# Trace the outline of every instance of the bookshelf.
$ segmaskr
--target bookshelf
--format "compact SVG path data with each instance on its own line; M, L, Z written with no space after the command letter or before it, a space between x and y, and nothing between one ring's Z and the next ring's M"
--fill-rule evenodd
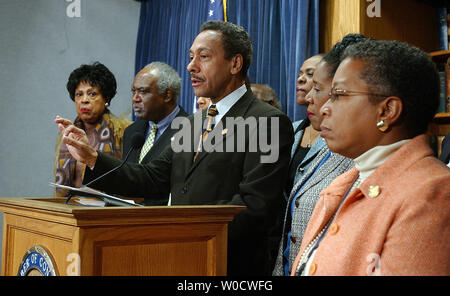
M442 50L440 51L433 51L429 53L430 57L436 62L434 63L445 63L450 56L450 50Z
M438 136L438 144L442 143L442 138L444 138L440 136L445 136L449 131L450 133L450 128L446 127L446 125L450 125L450 113L437 113L430 128L434 132L431 134ZM439 51L433 51L429 53L429 54L432 59L436 64L436 65L440 65L445 64L450 57L450 50L441 50ZM432 126L437 124L438 126ZM444 125L440 127L439 125Z
M450 132L450 113L437 113L434 118L429 130L430 134L438 136L444 136L448 133Z
M450 112L446 112L448 113L440 113L436 114L435 119L435 121L444 122L448 121L449 119L450 121Z
M430 124L428 132L432 138L432 144L434 141L434 148L436 152L436 155L440 155L441 145L443 139L446 134L450 133L450 112L444 113L437 113L434 118L432 123ZM450 50L442 50L438 51L433 51L429 53L429 54L432 59L437 65L446 63L448 58L450 58Z

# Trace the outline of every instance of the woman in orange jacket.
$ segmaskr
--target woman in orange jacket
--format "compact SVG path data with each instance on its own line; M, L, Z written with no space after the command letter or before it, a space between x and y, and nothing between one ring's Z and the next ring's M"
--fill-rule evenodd
M437 109L439 96L439 80L436 67L427 54L416 48L400 42L369 40L358 43L347 48L342 61L333 79L330 98L322 108L321 136L325 139L330 150L354 160L355 167L334 180L329 187L322 191L306 230L299 252L294 263L291 275L450 275L450 169L434 157L425 132Z

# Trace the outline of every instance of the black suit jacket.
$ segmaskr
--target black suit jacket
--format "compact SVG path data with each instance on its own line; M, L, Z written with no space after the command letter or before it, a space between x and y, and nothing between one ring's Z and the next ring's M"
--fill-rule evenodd
M176 129L172 129L170 125L169 125L162 135L159 137L152 147L144 157L141 163L148 163L155 158L159 156L170 143L171 139L178 130ZM136 133L140 133L145 136L147 132L148 128L148 121L146 120L139 119L125 129L123 139L123 150L124 152L122 158L124 160L128 151L131 147L131 140L132 136ZM159 196L155 195L150 199L145 200L144 204L149 206L152 205L167 205L169 196L169 192L164 192ZM138 163L141 149L133 149L130 153L129 157L127 162L131 162ZM188 115L180 105L179 107L180 109L176 116L177 117L187 117Z
M177 129L172 129L170 125L169 125L162 135L161 135L153 145L149 152L145 156L142 163L148 163L155 158L158 157L170 142L170 140L174 135L177 131ZM136 133L140 133L145 136L148 130L148 120L139 119L125 129L123 139L123 154L122 159L125 159L126 154L131 147L131 140L132 136ZM127 161L137 163L139 159L140 149L131 151L130 155ZM187 117L188 115L183 108L179 106L180 109L176 116L177 117Z
M276 130L279 140L279 157L275 163L261 163L262 153L259 146L256 152L249 151L250 137L247 132L245 136L245 152L201 152L193 163L194 151L198 143L199 135L198 131L194 131L194 115L190 116L192 140L190 144L191 148L189 152L174 152L169 145L161 155L146 165L126 164L121 168L95 184L96 188L125 196L144 196L147 200L170 189L172 197L172 205L200 205L219 204L244 205L248 208L237 215L229 225L228 275L252 275L263 274L267 267L268 229L273 224L283 202L282 190L286 180L291 148L293 141L293 132L292 123L286 115L274 107L257 99L249 89L222 118L223 123L226 117L241 118L278 118L279 125ZM84 183L118 165L120 161L99 153L94 169L86 170ZM234 128L223 135L223 143L233 140L237 144L236 136L241 136ZM269 129L274 128L273 121L269 120ZM205 109L201 114L205 118Z

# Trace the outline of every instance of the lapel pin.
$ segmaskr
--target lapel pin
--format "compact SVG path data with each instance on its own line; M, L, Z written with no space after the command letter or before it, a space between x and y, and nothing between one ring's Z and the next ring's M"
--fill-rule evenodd
M222 135L225 135L226 134L228 130L227 129L223 129L222 131Z
M377 185L373 186L372 184L370 187L369 185L369 189L368 193L369 197L374 198L376 198L380 193L380 187Z

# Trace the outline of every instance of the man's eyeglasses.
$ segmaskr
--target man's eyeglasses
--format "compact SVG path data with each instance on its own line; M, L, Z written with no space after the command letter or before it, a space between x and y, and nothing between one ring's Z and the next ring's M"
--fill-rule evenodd
M329 99L333 102L337 100L339 96L351 96L363 94L367 95L376 96L382 96L387 97L390 95L383 94L379 94L367 92L357 91L350 91L343 89L336 88L332 88L330 93L329 94Z

